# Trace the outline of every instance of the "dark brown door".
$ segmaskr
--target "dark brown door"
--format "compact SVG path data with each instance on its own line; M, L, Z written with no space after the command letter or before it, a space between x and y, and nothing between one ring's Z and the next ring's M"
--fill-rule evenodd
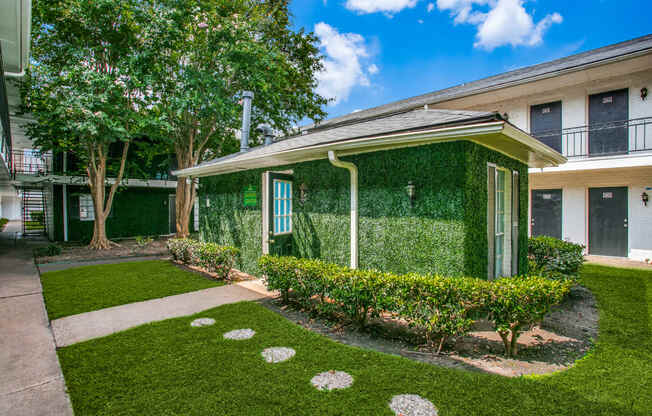
M596 156L627 153L628 149L628 130L627 126L628 114L628 89L589 95L589 152L591 156Z
M562 136L561 132L562 126L562 102L559 101L550 103L530 106L530 118L532 135L542 142L562 154Z
M607 187L603 188L589 188L589 250L590 254L610 256L626 257L628 253L628 204L627 200L628 192L627 187Z
M531 232L532 236L548 236L560 239L562 238L562 189L552 189L550 190L532 190L532 204L531 227Z
M293 223L292 219L293 213L293 179L292 175L270 172L268 176L268 184L267 188L269 193L268 200L270 201L269 208L269 252L273 255L283 256L292 255L293 249Z

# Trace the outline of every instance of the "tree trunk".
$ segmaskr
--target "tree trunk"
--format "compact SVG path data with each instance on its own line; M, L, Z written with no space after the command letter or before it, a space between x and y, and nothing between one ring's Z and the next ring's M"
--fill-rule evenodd
M189 226L191 214L195 199L195 188L194 181L190 180L189 184L186 178L178 178L177 182L175 206L176 216L176 238L187 238L190 234L190 228ZM178 153L178 163L179 169L183 169L194 166L194 164L192 160Z
M108 239L106 233L106 220L111 210L115 193L122 179L129 146L129 142L124 142L120 168L114 183L111 187L108 198L105 198L106 192L106 168L107 152L103 145L97 145L91 146L90 153L91 158L87 171L89 182L89 186L93 202L94 214L94 219L93 236L89 245L89 248L97 250L105 250L116 244Z
M510 332L506 331L504 332L498 332L504 344L505 350L505 355L507 358L511 357L511 345L512 347L509 337Z

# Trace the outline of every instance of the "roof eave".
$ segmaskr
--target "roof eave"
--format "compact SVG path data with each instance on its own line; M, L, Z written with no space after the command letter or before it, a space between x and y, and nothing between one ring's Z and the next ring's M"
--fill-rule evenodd
M231 173L244 170L271 167L327 158L328 151L335 151L342 156L371 152L450 141L463 140L470 140L486 146L512 157L515 157L499 147L493 147L481 139L491 135L502 134L506 136L516 144L523 147L530 157L517 159L532 167L555 166L561 163L565 163L566 159L555 151L532 137L504 121L495 121L474 124L399 133L394 133L316 145L282 151L271 154L246 156L247 154L225 161L176 171L172 173L179 177L201 177ZM535 154L533 158L529 153Z

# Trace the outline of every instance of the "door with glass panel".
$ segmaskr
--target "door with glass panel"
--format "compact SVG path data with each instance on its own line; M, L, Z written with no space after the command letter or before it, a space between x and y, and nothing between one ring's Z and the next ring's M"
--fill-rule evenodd
M495 211L495 263L496 277L503 275L505 255L505 219L506 221L505 204L506 186L505 171L498 169L496 170Z
M292 219L293 209L292 201L293 189L293 179L292 175L270 172L267 177L269 182L267 188L269 193L268 197L269 205L268 221L269 249L270 254L279 256L292 254L292 243L293 223Z
M518 174L489 164L488 169L487 227L488 247L488 278L492 279L504 276L509 276L518 272L519 198L519 181Z

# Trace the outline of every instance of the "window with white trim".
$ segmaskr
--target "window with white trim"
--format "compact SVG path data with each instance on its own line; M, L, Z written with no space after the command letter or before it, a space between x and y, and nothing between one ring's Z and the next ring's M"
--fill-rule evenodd
M292 182L290 181L278 179L273 179L273 195L274 203L273 218L274 222L273 229L275 235L288 234L292 232Z
M83 194L79 196L79 219L82 221L94 221L94 209L92 197L90 194Z

